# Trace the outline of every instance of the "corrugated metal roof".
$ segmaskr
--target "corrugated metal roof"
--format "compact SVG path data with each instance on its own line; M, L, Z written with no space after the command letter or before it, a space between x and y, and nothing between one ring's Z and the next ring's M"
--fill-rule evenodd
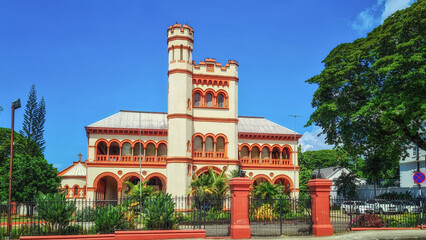
M239 132L250 133L256 133L277 134L294 134L295 132L287 128L273 122L264 118L256 117L239 117L238 128Z
M80 162L75 165L62 176L86 176L86 166L85 166Z
M112 128L149 129L162 129L167 130L168 126L167 113L140 112L132 111L121 111L117 113L92 124L88 125L88 127ZM294 131L261 117L239 117L238 128L238 132L251 133L276 134L294 134Z
M138 128L147 129L168 129L167 114L165 113L136 112L136 111L121 111L117 113L99 121L89 125L88 127L116 128L121 128L140 129Z

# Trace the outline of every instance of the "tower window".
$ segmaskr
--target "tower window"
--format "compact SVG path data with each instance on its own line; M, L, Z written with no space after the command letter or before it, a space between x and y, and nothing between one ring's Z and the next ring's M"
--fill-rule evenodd
M219 94L218 97L218 106L219 108L223 108L224 106L224 96L221 94Z
M180 60L183 60L183 47L184 46L180 45Z
M208 64L207 67L206 71L210 72L214 72L214 65L212 64Z
M212 94L208 93L206 96L206 106L208 107L212 107Z
M194 98L194 106L199 107L200 107L201 103L201 97L200 93L196 92L198 93L195 93Z

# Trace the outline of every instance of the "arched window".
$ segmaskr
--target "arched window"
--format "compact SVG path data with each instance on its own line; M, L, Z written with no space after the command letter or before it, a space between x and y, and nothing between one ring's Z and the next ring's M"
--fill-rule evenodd
M116 142L112 142L110 146L109 155L119 155L120 153L120 148L118 143Z
M154 145L153 143L149 143L146 148L146 156L155 156L155 150L156 150Z
M218 107L220 108L224 108L224 98L223 94L219 94L218 97Z
M180 45L180 60L183 60L183 45Z
M255 146L255 147L252 148L251 155L251 159L260 159L259 154L260 156L259 148Z
M248 147L244 146L241 148L240 154L240 158L243 159L248 159L249 157L249 151Z
M262 156L261 154L262 159L269 159L270 155L269 157L269 149L266 147L265 146L262 150Z
M201 106L201 94L198 92L196 92L194 96L194 106L199 107Z
M213 138L211 137L207 137L206 140L205 151L213 152Z
M142 156L144 155L144 151L143 146L140 142L137 142L134 147L134 156Z
M127 142L123 144L122 149L122 156L130 156L132 155L132 151L131 144Z
M283 150L282 155L282 159L290 159L290 151L286 146Z
M216 152L224 152L225 150L225 142L223 137L219 137L217 138L216 147Z
M208 107L212 107L212 94L210 93L209 92L206 96L206 106Z
M79 197L79 191L78 186L75 186L74 189L74 194L73 192L74 197Z
M104 141L100 142L99 142L97 146L97 155L106 155L107 153L107 146L106 142L102 142Z
M161 143L158 148L158 156L163 156L161 157L167 156L167 148L166 144L162 143Z
M198 136L197 135L194 139L193 150L196 151L202 151L202 138Z
M280 153L278 148L276 147L274 147L272 153L272 159L280 159Z

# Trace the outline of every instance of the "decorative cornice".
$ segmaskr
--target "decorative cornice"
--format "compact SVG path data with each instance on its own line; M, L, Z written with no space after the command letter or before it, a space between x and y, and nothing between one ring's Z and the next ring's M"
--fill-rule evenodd
M167 40L167 43L171 42L169 41L180 40L185 40L190 42L192 43L195 41L191 38L186 36L171 36L173 37L169 37Z
M166 160L167 163L193 163L193 159L192 158L182 157L167 157Z
M140 167L139 163L129 163L111 162L87 162L87 166L94 167L112 167L131 168L138 168ZM152 164L143 163L142 166L144 168L164 168L166 167L166 163Z
M294 134L277 134L257 133L253 133L243 132L239 132L238 134L238 138L241 139L254 139L273 140L293 141L295 136ZM296 140L299 140L302 136L303 135L297 134L296 136Z
M182 73L187 74L192 76L193 74L192 72L186 69L173 69L168 71L168 76L170 76L172 74L178 73Z
M264 170L268 169L273 170L292 170L296 169L296 171L299 171L300 166L296 166L296 168L295 168L292 166L288 166L270 165L263 165L265 166L259 165L255 165L243 164L245 165L241 165L241 169L244 170Z
M239 78L234 76L228 76L209 74L193 74L193 81L199 82L197 81L201 80L199 81L208 80L221 80L234 81L238 82L239 80ZM201 82L200 84L202 84Z
M188 114L170 114L166 117L169 119L178 118L182 118L189 119L193 121L204 122L214 122L231 123L238 123L238 119L232 118L214 118L198 117L194 117Z
M86 131L86 133L91 134L101 134L122 135L138 135L140 134L146 136L167 136L167 130L163 129L144 129L124 128L111 128L91 127L85 127Z

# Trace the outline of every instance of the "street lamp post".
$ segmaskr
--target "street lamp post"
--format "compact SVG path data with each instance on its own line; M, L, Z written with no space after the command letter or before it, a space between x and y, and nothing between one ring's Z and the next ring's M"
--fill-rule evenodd
M14 115L15 109L19 109L21 106L20 99L18 99L13 102L12 103L12 112L11 131L11 138L10 157L10 163L9 190L9 198L8 205L9 203L8 215L7 234L10 238L11 228L11 216L12 206L11 202L12 184L12 176L13 158L14 138Z
M294 174L293 195L294 201L296 201L295 191L296 181L296 156L297 148L296 131L296 121L297 117L302 117L304 116L294 115L287 115L290 117L294 117L294 122L295 126L294 131L294 142L295 146L293 150L294 155L293 156ZM294 207L295 209L295 205L294 203Z

